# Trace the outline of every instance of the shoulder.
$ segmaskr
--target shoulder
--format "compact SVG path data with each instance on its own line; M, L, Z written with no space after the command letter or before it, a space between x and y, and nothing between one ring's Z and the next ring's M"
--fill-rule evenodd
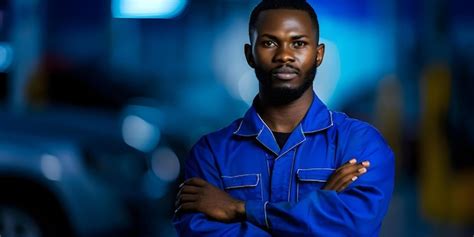
M227 126L225 127L210 133L203 135L196 143L193 148L194 149L205 146L209 148L212 147L218 146L219 144L223 144L227 142L234 136L234 132L238 129L241 124L242 118L240 118L235 120Z
M344 113L332 111L333 122L334 126L333 127L336 133L337 133L339 145L349 148L356 149L362 149L366 150L369 148L376 148L381 149L387 152L391 152L389 145L383 137L379 130L372 125L366 122L356 119L350 117Z
M226 127L216 131L207 134L202 136L192 147L186 160L186 167L189 167L186 174L193 173L189 170L193 170L197 167L214 167L215 165L216 153L217 155L221 151L224 144L232 137L233 133L237 128L240 123L240 118Z

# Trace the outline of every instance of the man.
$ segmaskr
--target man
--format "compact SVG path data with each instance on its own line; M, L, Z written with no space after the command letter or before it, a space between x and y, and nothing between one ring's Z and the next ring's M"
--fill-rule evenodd
M230 126L201 138L193 148L185 166L186 181L181 185L177 197L174 224L180 236L377 236L392 194L394 178L394 158L392 152L378 132L368 124L349 118L343 113L329 111L314 93L312 87L317 68L323 61L324 45L319 43L319 26L315 12L309 4L302 0L275 1L262 1L252 12L249 25L250 44L245 46L245 54L249 65L254 69L259 82L259 92L253 104L244 117L233 122ZM365 161L358 164L354 158Z

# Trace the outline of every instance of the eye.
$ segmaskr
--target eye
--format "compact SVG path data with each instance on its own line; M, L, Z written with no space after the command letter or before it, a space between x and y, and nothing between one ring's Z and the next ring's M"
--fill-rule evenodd
M302 48L306 46L307 44L306 42L302 41L295 41L293 44L294 47L297 48Z
M271 48L276 46L276 43L274 41L268 40L267 41L263 41L262 44L264 47Z

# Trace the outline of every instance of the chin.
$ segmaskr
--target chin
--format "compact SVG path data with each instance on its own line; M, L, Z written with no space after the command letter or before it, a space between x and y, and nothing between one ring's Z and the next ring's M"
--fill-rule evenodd
M282 83L275 83L272 85L272 89L283 90L295 90L301 87L301 85L295 85L292 83L288 82L284 82Z

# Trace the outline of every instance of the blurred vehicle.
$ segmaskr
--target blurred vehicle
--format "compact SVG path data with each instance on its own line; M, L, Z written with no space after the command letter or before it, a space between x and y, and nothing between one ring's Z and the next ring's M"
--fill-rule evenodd
M124 143L121 132L121 121L119 116L96 111L61 109L19 114L3 113L0 117L0 237L17 236L130 236L137 224L137 205L146 197L141 190L144 174L149 170L145 153L137 151Z

